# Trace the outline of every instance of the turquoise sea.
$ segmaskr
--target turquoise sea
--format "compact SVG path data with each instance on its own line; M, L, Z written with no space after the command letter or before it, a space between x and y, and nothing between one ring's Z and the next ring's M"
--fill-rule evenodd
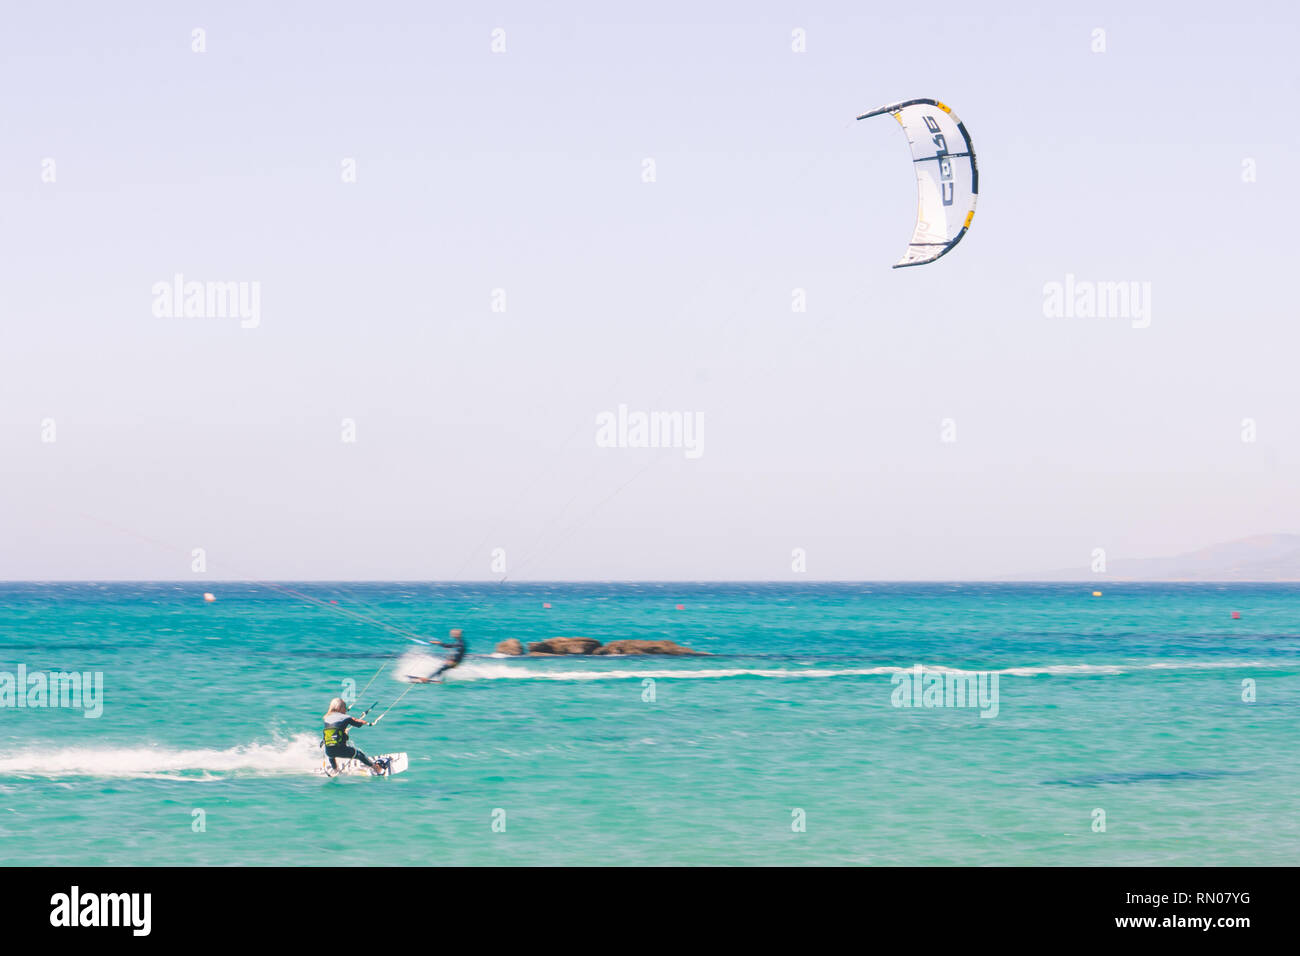
M280 584L208 583L0 584L0 675L55 671L102 672L102 714L92 719L73 707L0 707L0 862L7 864L268 865L851 864L1281 865L1300 861L1300 585L1132 585L1046 584ZM378 726L352 731L365 752L408 751L410 771L390 779L316 777L320 715L350 680L357 693L388 662L357 702L381 712L406 692ZM998 676L996 717L976 707L895 707L894 675L919 666ZM492 656L499 640L669 638L712 656L681 658L512 658ZM414 637L443 639L450 627L463 627L471 653L444 685L410 685L396 676L428 663Z

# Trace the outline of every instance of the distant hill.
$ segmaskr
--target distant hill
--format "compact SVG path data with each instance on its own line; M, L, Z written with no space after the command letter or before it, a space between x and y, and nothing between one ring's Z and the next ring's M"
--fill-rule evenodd
M1012 576L1012 580L1065 581L1209 581L1300 582L1300 534L1271 534L1248 537L1212 545L1199 550L1171 557L1128 559L1108 559L1106 574L1094 574L1083 561L1080 567Z

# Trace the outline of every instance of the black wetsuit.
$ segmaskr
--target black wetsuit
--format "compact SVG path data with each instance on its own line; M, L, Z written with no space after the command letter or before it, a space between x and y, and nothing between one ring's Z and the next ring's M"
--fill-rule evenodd
M357 759L368 767L374 768L373 762L361 751L348 743L347 728L364 726L363 723L343 713L331 713L325 719L324 738L325 750L331 769L337 770L336 758Z
M458 665L465 655L466 651L465 645L463 640L458 638L449 658L430 676L429 680L433 680L439 677L446 671Z

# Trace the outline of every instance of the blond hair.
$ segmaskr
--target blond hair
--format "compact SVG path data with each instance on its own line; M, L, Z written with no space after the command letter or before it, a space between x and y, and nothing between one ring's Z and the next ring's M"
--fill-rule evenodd
M327 711L324 716L327 718L332 714L337 713L346 713L348 708L346 702L341 698L333 698L330 703Z

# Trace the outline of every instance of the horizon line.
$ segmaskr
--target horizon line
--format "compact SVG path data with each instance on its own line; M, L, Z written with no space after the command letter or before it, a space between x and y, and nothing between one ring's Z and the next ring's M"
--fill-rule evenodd
M1016 585L1049 584L1057 585L1078 584L1300 584L1300 577L1265 579L1172 578L1131 579L1127 578L1030 579L1026 578L834 578L806 580L747 578L727 579L619 578L589 579L467 579L363 578L213 578L206 582L198 582L188 579L155 578L28 578L0 579L0 586L11 584L165 584L198 586L204 583L219 584L404 584L547 585L576 584L778 584L804 585L825 584L999 584Z

